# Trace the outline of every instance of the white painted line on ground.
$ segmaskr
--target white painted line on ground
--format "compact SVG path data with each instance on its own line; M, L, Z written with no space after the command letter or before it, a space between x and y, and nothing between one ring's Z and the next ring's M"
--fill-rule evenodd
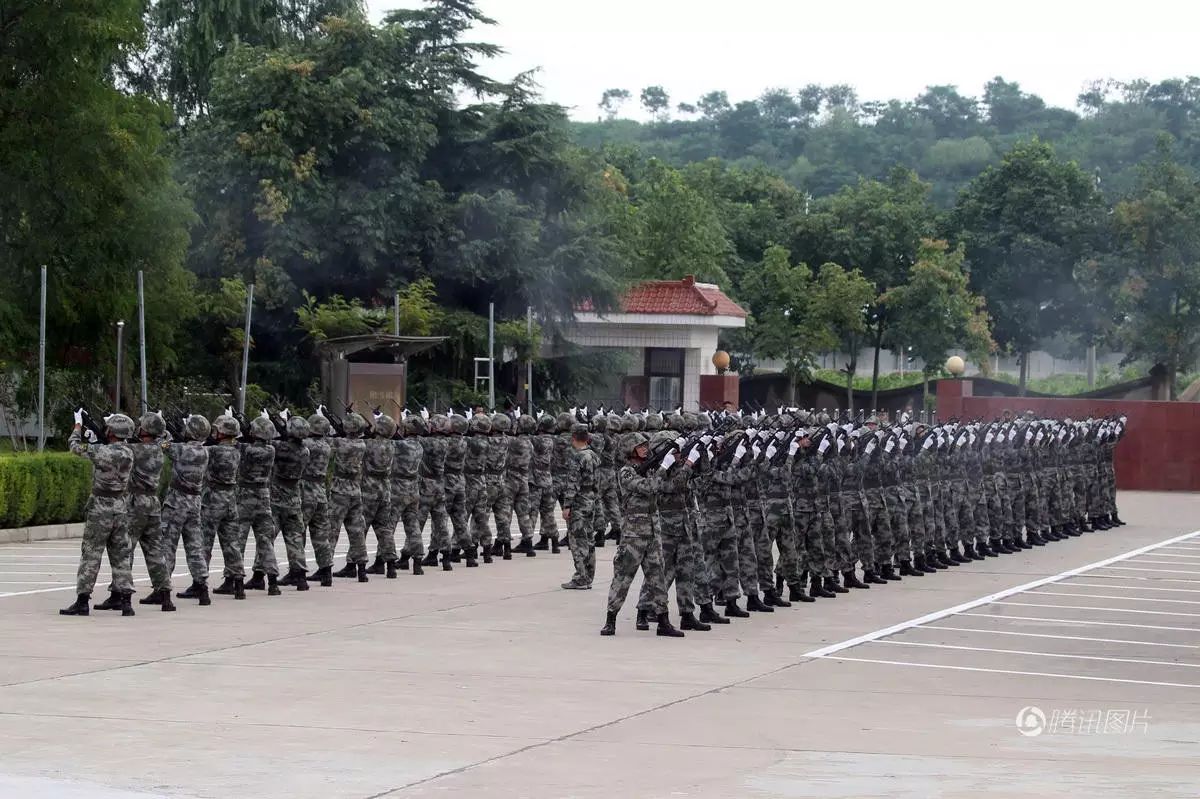
M1200 633L1200 628L1152 625L1147 625L1117 622L1049 618L1039 617L1011 616L1001 616L994 614L965 612L958 615L973 617L977 617L993 619L1044 622L1068 625L1107 626L1189 632L1190 633Z
M832 660L923 668L940 669L1024 676L1055 677L1080 680L1168 687L1200 688L1200 684L1193 684L1127 679L1082 675L1011 670L990 668L931 664L877 659L850 657L839 655L820 656Z
M1086 576L1090 579L1118 580L1133 581L1139 581L1147 584L1152 583L1165 582L1194 584L1200 581L1183 578L1153 577L1145 577L1134 575L1117 574L1113 575L1101 573L1090 573ZM1149 570L1138 570L1141 571L1151 571Z
M1192 539L1200 535L1200 529L1156 543L1138 548L1116 556L1007 589L945 609L937 611L885 628L811 651L803 657L824 657L867 642L874 641L923 624L996 602L1002 599L1124 560L1140 555L1166 545Z
M1011 602L999 601L992 604L1006 606L1012 606L1033 607L1055 609L1073 609L1095 611L1120 612L1153 615L1164 615L1200 618L1200 613L1193 613L1177 611L1162 611L1131 609L1102 606L1084 606L1062 605L1039 603Z
M1129 562L1139 565L1183 566L1192 565L1199 565L1194 563L1180 563L1168 560L1154 560L1140 559ZM1200 570L1182 570L1173 569L1169 570L1163 570L1175 573L1200 574Z
M1015 654L1028 656L1108 662L1127 663L1162 666L1191 668L1195 669L1200 668L1200 664L1181 663L1173 661L1165 661L1115 657L1095 656L1045 652L1025 650L1012 650L1006 649L905 641L891 640L876 641L879 645L890 645L992 653Z
M0 585L60 585L59 581L8 581L0 580Z
M1129 601L1200 605L1200 600L1186 600L1163 598L1150 598L1100 594L1044 591L1030 591L1029 596L1055 596L1089 598L1112 599Z
M1200 645L1146 641L1140 640L1116 639L1060 635L1014 631L992 630L981 628L974 628L932 625L926 625L915 630L941 630L1037 638L1123 644L1141 645L1173 648L1200 649Z
M1071 582L1062 584L1060 587L1089 587L1106 589L1123 588L1139 591L1154 591L1180 593L1200 593L1200 589L1189 589L1158 587L1142 585L1130 585L1100 584ZM1128 578L1131 579L1141 579L1139 578Z
M1193 555L1177 554L1173 552L1155 552L1155 558L1170 558L1188 560L1200 560L1200 555ZM1183 566L1188 564L1179 564Z
M1157 573L1155 574L1167 573L1200 574L1200 572L1196 572L1187 570L1155 569L1115 566L1097 567L1112 570L1144 572ZM1200 580L1195 580L1180 578L1172 578L1178 581L1189 582L1200 582Z

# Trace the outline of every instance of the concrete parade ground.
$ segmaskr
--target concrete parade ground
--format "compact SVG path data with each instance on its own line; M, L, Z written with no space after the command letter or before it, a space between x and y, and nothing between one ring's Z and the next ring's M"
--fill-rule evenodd
M855 798L860 797L1200 797L1200 495L1123 492L1118 501L1126 526L762 615L676 640L634 630L636 582L613 639L599 636L614 546L599 550L596 589L560 591L572 571L567 551L467 569L355 581L272 598L255 590L244 603L220 595L207 609L182 599L173 615L137 604L135 619L99 610L82 619L56 615L72 600L78 541L0 545L0 797L131 799L157 797L364 799L434 797L705 797ZM181 551L175 589L188 585ZM107 563L93 601L105 597ZM134 576L146 575L139 554Z

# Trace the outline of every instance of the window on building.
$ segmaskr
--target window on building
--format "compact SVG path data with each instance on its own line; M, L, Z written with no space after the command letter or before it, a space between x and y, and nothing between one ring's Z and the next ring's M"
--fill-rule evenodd
M680 348L646 348L645 353L645 374L648 379L648 403L650 407L662 409L674 408L682 404L683 398L684 362L684 350Z

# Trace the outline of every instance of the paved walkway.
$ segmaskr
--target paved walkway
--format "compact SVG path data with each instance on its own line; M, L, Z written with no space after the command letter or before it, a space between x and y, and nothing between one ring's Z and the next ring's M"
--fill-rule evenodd
M753 618L677 641L634 631L630 602L614 638L600 638L605 591L563 592L556 586L570 574L569 555L516 558L492 566L336 585L272 598L255 591L245 603L218 596L209 609L181 600L175 615L139 608L134 620L96 611L87 619L59 618L55 610L70 601L78 542L0 546L0 797L40 795L43 799L254 796L325 797L836 797L1189 797L1200 795L1200 532L1200 495L1130 493L1119 497L1128 526ZM612 547L599 551L598 587L610 576Z

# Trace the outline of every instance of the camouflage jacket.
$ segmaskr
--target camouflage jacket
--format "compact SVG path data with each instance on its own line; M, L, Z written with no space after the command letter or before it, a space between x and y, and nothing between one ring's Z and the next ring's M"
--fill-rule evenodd
M531 465L531 484L543 488L550 488L553 484L552 464L555 441L554 435L547 433L542 433L531 438L533 450Z
M299 508L301 503L300 482L305 472L310 455L309 451L304 442L290 438L271 442L275 452L274 457L271 495L272 503L284 508Z
M582 449L572 449L563 484L563 506L568 509L577 504L594 501L597 493L597 472L599 468L599 457L589 446Z
M266 488L270 481L274 463L275 451L274 447L268 442L253 441L239 444L241 456L238 474L238 481L241 486L252 488Z
M134 465L134 455L130 446L122 442L110 444L91 444L84 439L80 429L74 429L69 438L68 444L72 453L89 459L93 466L92 482L94 495L114 499L119 499L127 494Z
M236 487L237 483L241 456L241 451L234 441L220 443L208 448L209 459L207 473L207 487L218 490L227 490Z
M190 495L198 495L202 492L209 467L210 455L210 447L206 447L200 441L189 441L182 443L175 442L163 445L164 451L171 461L172 469L170 491ZM233 471L236 475L236 464Z

